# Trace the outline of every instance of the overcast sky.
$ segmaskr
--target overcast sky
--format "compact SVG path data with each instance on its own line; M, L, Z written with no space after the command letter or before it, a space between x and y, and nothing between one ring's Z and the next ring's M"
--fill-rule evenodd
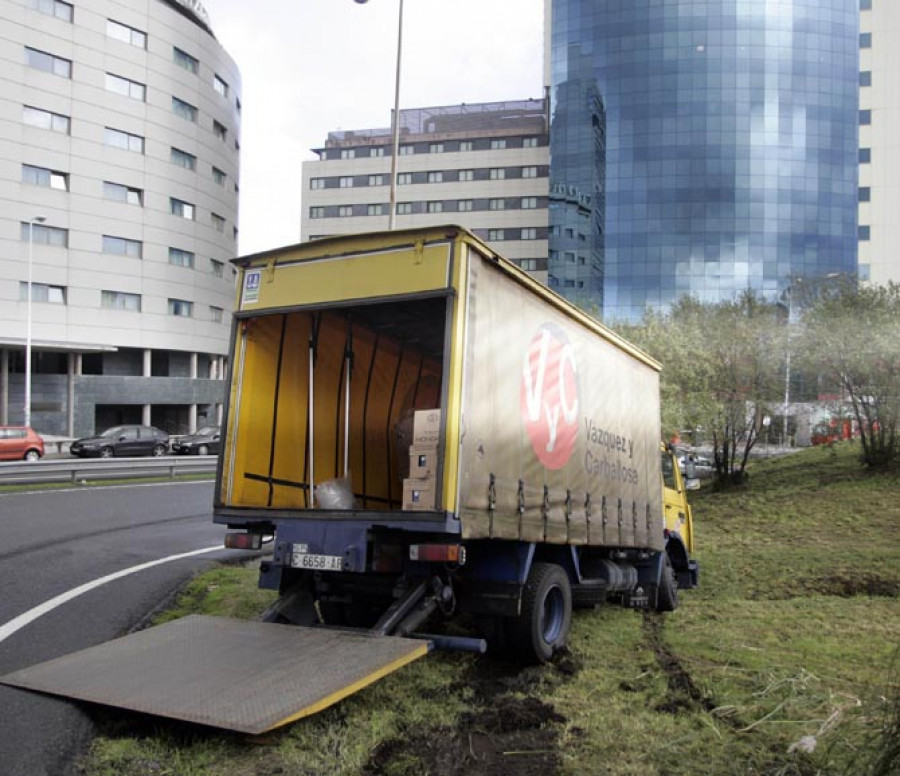
M348 0L203 0L216 36L237 63L242 75L242 106L239 253L246 254L298 242L301 210L300 163L315 156L308 149L321 146L331 130L389 127L393 101L399 0L370 0L364 5ZM542 97L543 0L405 0L400 105L406 108Z

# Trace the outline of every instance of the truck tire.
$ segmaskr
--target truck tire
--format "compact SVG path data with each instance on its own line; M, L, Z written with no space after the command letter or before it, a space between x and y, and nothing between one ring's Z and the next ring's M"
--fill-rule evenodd
M676 610L679 604L677 590L677 583L674 569L667 554L664 554L664 563L657 595L656 609L660 612L668 612Z
M572 604L572 594L568 576L562 568L555 564L539 562L533 564L523 591L521 612L514 625L516 646L522 657L529 662L543 663L549 660L555 652L566 644L571 622Z

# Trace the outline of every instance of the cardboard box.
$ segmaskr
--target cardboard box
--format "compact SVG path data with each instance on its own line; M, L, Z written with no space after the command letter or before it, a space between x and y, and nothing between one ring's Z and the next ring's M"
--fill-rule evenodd
M421 479L435 476L437 471L437 462L438 456L437 445L415 445L409 448L409 470L408 477L414 479Z
M441 412L438 408L429 410L419 410L414 412L413 427L413 435L412 446L437 445L439 441L441 417Z
M432 476L427 478L408 478L404 480L403 489L403 511L429 511L435 509L435 480Z

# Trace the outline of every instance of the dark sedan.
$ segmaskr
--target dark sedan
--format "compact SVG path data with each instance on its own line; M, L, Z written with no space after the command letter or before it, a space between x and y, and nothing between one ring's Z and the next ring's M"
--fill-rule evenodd
M167 433L157 428L149 426L126 425L109 428L97 436L77 440L70 445L70 453L79 457L98 457L109 458L115 456L138 456L147 455L160 456L166 454L169 448L169 438Z
M195 433L178 438L172 441L172 451L177 454L218 455L220 447L220 430L218 426L209 426L198 429Z

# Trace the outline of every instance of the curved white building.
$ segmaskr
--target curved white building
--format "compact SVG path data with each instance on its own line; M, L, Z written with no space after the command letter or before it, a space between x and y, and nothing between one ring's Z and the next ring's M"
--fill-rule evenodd
M24 422L27 387L24 369L31 352L31 425L46 435L78 436L122 422L144 422L177 434L220 418L234 288L230 259L236 255L240 124L240 75L236 65L214 37L202 6L195 0L78 0L0 0L0 217L0 425Z

